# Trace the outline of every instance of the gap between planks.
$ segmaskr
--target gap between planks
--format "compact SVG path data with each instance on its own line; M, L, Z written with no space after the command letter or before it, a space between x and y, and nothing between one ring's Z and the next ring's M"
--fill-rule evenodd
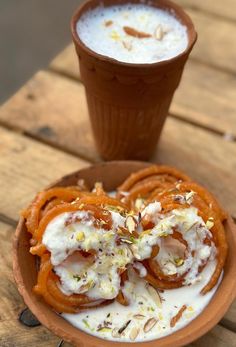
M1 127L10 131L15 132L35 141L49 146L53 148L54 149L62 151L63 153L71 155L82 160L84 160L91 163L97 162L90 157L83 154L79 154L75 151L71 150L73 149L66 148L58 143L54 142L51 142L51 141L41 137L36 134L32 134L32 133L26 130L24 130L18 126L14 126L5 122L0 119L0 127Z
M225 138L227 134L223 131L219 131L221 130L214 129L209 126L202 124L196 122L196 121L189 119L185 119L187 118L178 114L179 115L177 115L171 112L169 114L170 117L175 119L181 122L190 124L206 131L208 131L225 139ZM230 140L228 140L226 141L232 142L236 142L236 136L230 134Z

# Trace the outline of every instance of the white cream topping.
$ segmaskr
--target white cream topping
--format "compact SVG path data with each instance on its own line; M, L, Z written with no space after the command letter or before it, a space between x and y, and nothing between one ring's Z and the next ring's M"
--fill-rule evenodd
M55 272L60 278L59 288L66 295L84 293L92 299L112 299L117 296L121 288L119 271L129 268L129 278L122 289L123 293L130 303L128 307L122 306L116 302L105 307L74 315L62 314L66 319L79 328L95 335L112 340L120 339L126 341L132 340L132 328L138 328L139 332L136 341L149 340L169 334L187 324L200 313L215 292L216 288L204 296L199 294L213 273L216 263L215 259L216 251L215 247L211 241L211 232L194 207L174 210L166 214L162 214L160 202L154 202L145 207L140 216L132 216L138 232L138 238L131 235L120 236L119 231L124 227L128 233L127 222L131 215L122 215L113 208L110 209L112 224L110 230L103 229L103 223L97 224L95 218L91 213L83 211L64 213L56 217L48 224L43 237L43 243L51 253L51 260ZM149 258L155 245L159 246L159 251L155 259L164 275L184 275L183 287L175 290L166 290L160 294L163 299L161 304L153 304L153 297L146 288L146 283L142 278L147 275L147 271L141 261ZM183 305L188 306L181 319L174 329L170 327L170 320ZM157 321L151 331L147 333L143 331L143 324L154 317ZM154 223L154 227L148 230L142 231L142 218L147 218ZM121 324L131 320L126 329L125 333L115 337L114 329L121 329ZM112 319L112 331L111 325L101 328L109 312ZM87 252L93 250L97 254L84 257L79 252L83 251ZM199 268L207 263L204 269L199 276ZM133 315L144 315L142 319L134 318ZM133 271L132 267L138 272L139 276ZM178 232L178 238L173 237ZM207 245L204 241L208 238Z
M119 245L116 244L116 235L115 231L119 226L123 228L125 220L118 212L111 211L113 225L113 229L108 231L101 228L96 228L93 224L94 218L86 212L64 213L55 218L48 224L43 237L43 243L51 253L51 261L57 274L61 280L60 288L65 294L69 295L73 293L85 293L92 298L97 299L112 299L117 296L120 288L120 277L117 269L124 268L127 264L132 262L133 257L132 253L127 244L123 243ZM88 266L88 262L83 262L85 266L75 266L70 255L74 252L82 250L84 251L95 250L97 254ZM68 225L68 221L73 222Z
M187 28L178 21L172 13L144 4L127 4L123 5L105 7L101 6L87 12L81 17L77 24L77 33L86 46L98 53L115 59L119 61L131 63L152 63L166 60L178 55L186 49L188 42ZM146 38L141 38L130 35L124 30L125 26L150 35Z
M211 291L204 296L200 294L201 289L208 281L212 275L215 268L215 261L211 260L203 271L201 281L193 285L165 291L159 293L162 300L161 305L154 300L147 289L146 282L134 275L131 278L125 285L123 291L130 302L129 306L123 306L116 302L104 307L93 309L77 314L62 314L62 316L74 326L88 333L98 337L119 342L138 342L147 341L160 338L173 333L187 325L200 314L210 301L217 289L218 285L214 287ZM187 307L181 318L174 327L169 326L171 318L175 316L183 305ZM157 322L149 332L144 332L144 326L147 321L154 318ZM124 330L122 334L116 334L118 330L130 321L128 327ZM138 330L138 334L134 341L131 338L133 330ZM100 329L106 325L109 329Z

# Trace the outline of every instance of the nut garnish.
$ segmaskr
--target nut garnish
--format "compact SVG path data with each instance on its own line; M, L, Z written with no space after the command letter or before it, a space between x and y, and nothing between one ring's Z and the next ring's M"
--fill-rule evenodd
M139 320L142 320L146 317L144 315L140 314L136 314L132 317Z
M150 320L149 318L145 324L143 329L145 333L149 332L156 324L157 323L157 319L153 318L150 318Z
M124 48L125 48L129 51L133 50L132 49L132 43L129 41L122 41Z
M185 305L183 305L175 316L173 317L172 318L170 322L170 327L174 327L178 321L179 321L182 316L184 312L187 308L187 306Z
M134 341L137 337L140 331L140 329L136 327L133 327L130 332L129 337L131 341Z
M133 241L125 238L122 238L119 240L123 243L129 244L133 244Z
M79 241L83 241L85 238L85 236L83 232L81 231L77 233L76 236L76 240Z
M117 338L119 338L121 334L117 331L120 330L118 328L114 328L112 331L112 337Z
M127 321L118 331L119 335L120 333L121 335L128 326L131 322L131 320Z
M125 224L125 225L130 233L132 234L132 233L135 229L137 225L137 224L135 220L132 216L129 215L126 219Z
M110 37L115 41L119 41L120 39L120 35L118 33L118 31L117 33L114 29L111 33Z
M209 230L210 229L214 226L214 219L215 218L211 217L207 220L206 225L206 226Z
M183 265L184 261L184 259L180 258L175 258L174 261L177 267L181 267L179 266Z
M141 198L137 198L135 201L135 207L138 211L139 210L144 206L144 200Z
M156 29L155 30L154 35L155 39L160 40L162 40L165 34L161 25L158 25Z
M138 38L142 39L143 38L150 38L151 36L150 34L143 32L141 32L131 27L125 26L124 25L123 29L127 35Z
M162 307L162 300L160 295L155 288L150 285L148 285L147 289L151 297L159 309L160 308Z
M109 332L111 331L111 328L107 327L102 327L96 330L99 332L104 332L102 333Z
M107 20L109 21L105 21L105 23L104 23L106 27L108 27L112 25L113 23L113 21L111 20Z

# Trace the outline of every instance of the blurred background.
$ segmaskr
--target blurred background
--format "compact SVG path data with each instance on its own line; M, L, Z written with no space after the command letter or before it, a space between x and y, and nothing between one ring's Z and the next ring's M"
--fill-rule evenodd
M0 0L0 104L10 97L16 91L39 69L46 66L55 56L59 52L71 41L69 22L73 11L79 4L81 0Z

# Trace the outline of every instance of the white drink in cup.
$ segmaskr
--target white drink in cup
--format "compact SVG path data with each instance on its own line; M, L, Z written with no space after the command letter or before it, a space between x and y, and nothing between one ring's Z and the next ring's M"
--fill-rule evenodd
M86 46L95 52L108 57L113 58L121 62L132 63L154 63L172 58L185 50L188 44L187 28L183 25L169 12L143 4L125 4L123 5L117 5L106 7L100 6L85 13L79 20L77 24L77 32L79 37Z
M72 19L72 34L80 65L81 78L85 87L89 113L96 144L99 152L103 159L107 160L122 159L133 159L148 160L156 148L174 93L180 82L184 66L192 49L197 37L192 21L179 6L168 0L127 0L86 0L75 13Z

